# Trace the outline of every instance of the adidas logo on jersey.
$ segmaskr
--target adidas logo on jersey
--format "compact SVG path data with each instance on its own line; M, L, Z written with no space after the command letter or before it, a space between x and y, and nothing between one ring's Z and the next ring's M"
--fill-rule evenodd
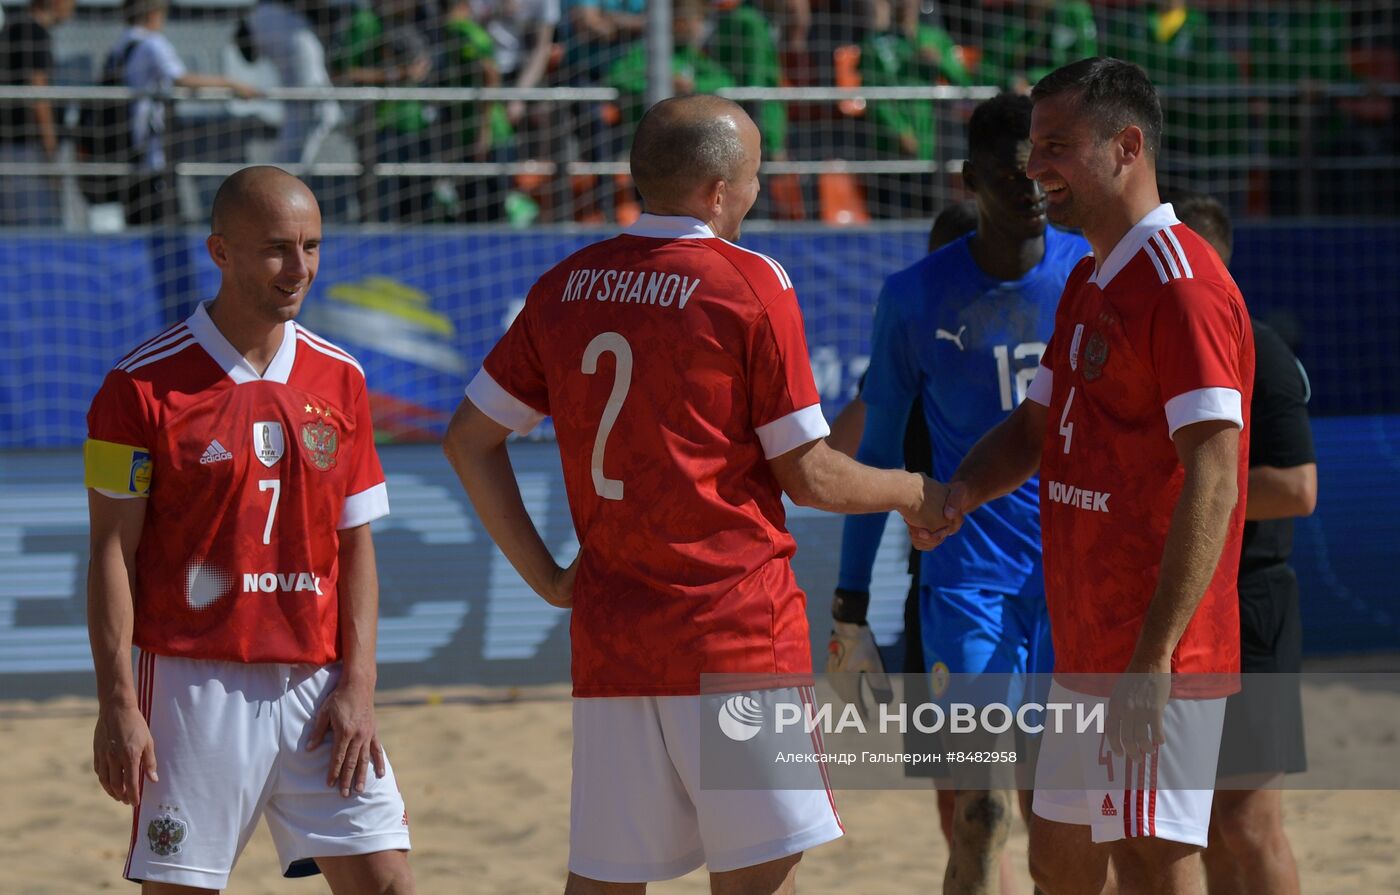
M1117 811L1109 795L1105 793L1101 808L1101 812L1102 816L1117 816Z
M215 438L209 445L203 454L200 459L200 463L205 465L229 460L233 459L233 455Z

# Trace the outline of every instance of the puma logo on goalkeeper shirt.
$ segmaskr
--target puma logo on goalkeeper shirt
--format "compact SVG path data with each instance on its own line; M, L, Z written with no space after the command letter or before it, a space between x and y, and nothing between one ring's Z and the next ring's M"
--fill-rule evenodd
M956 334L941 328L937 329L935 333L936 340L947 340L952 342L958 347L960 351L965 351L965 347L962 343L962 337L967 328L965 324L959 328Z

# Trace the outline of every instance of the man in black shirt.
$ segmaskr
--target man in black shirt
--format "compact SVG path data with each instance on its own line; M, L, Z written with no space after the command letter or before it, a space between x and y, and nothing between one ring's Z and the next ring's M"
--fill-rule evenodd
M75 0L32 0L27 10L16 13L0 32L0 84L43 87L51 84L53 64L51 29L71 17ZM47 100L19 101L0 102L0 160L12 163L54 162L58 148L54 110ZM24 175L0 176L0 226L53 226L62 220L57 178Z
M1283 828L1279 776L1307 769L1297 675L1301 661L1301 633L1297 579L1288 564L1292 543L1293 517L1310 515L1316 503L1316 463L1306 409L1310 389L1304 370L1277 332L1252 320L1256 350L1245 530L1238 583L1245 691L1227 702L1218 776L1238 788L1218 787L1213 807L1208 848L1203 854L1211 893L1297 895L1299 887L1295 860ZM1231 225L1226 211L1215 199L1197 194L1179 193L1169 196L1179 219L1209 242L1228 266L1232 247ZM1274 679L1249 676L1260 673L1288 675Z

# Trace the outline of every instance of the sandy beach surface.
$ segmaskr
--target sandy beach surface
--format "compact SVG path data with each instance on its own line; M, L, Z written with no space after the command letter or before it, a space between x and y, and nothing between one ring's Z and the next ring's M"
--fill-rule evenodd
M380 726L409 808L414 846L412 863L423 893L538 893L561 892L565 869L569 815L570 704L567 689L560 686L517 691L496 689L410 690L381 693ZM137 891L120 878L130 827L130 810L108 799L91 773L92 700L68 698L41 702L0 701L0 784L5 810L0 813L0 891L9 895ZM939 891L946 852L938 832L932 791L838 792L847 836L806 855L799 877L799 890L809 893L922 893ZM1304 892L1328 895L1372 895L1400 890L1400 792L1392 791L1286 791L1287 828L1300 866ZM227 892L236 893L326 892L320 880L282 880L265 826L244 851ZM1373 761L1399 756L1400 705L1392 693L1350 693L1353 702L1371 700L1366 713L1386 720ZM707 893L703 871L651 887L655 893ZM1027 836L1019 823L1008 846L1023 878ZM1337 704L1336 693L1304 691L1309 712Z

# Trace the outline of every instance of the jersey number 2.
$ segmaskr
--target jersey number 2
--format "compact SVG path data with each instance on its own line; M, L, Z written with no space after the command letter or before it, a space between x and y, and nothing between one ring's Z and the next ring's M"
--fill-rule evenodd
M615 377L610 394L602 413L594 444L591 463L592 480L596 493L604 499L619 500L623 499L624 487L620 480L607 478L604 474L604 458L607 439L618 417L630 387L633 362L633 355L629 344L621 334L612 331L599 334L590 341L585 350L582 361L582 373L590 375L597 373L597 361L602 353L611 352L615 359Z

